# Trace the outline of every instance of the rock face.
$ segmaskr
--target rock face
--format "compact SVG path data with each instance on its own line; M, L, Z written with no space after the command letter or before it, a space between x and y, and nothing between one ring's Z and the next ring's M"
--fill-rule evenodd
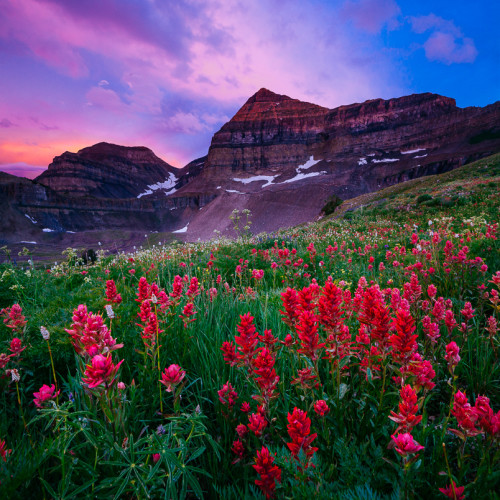
M48 169L34 180L44 185L59 193L74 196L92 196L98 198L133 198L152 189L148 187L165 183L171 190L177 182L178 170L157 157L151 150L145 147L130 147L120 146L103 142L83 149L75 153L66 152L54 158Z
M234 208L252 210L253 232L269 231L310 221L318 217L328 198L334 195L346 199L420 176L439 173L500 151L500 102L481 108L458 108L453 99L428 93L386 100L377 99L330 109L260 89L214 136L207 156L193 161L182 169L175 169L157 157L146 147L126 147L101 143L74 153L65 153L55 158L49 169L32 182L13 177L0 177L0 199L9 211L9 224L32 224L31 219L53 230L80 231L97 228L114 228L169 231L189 227L183 235L189 240L212 238L214 230L234 236L229 217ZM9 230L1 225L0 233Z
M500 150L500 102L481 108L458 108L454 99L428 93L386 100L378 99L336 108L331 110L261 89L214 135L205 164L199 175L175 193L172 197L192 196L201 193L214 195L218 198L190 222L188 238L209 238L214 229L230 232L231 225L227 220L233 208L249 208L254 214L254 230L274 231L280 227L309 221L318 216L327 199L333 194L346 199L420 176L441 173Z

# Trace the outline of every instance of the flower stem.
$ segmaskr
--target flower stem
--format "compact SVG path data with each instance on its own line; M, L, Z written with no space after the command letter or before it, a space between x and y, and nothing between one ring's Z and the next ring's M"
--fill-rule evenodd
M47 338L47 342L51 363L52 371L54 379L55 384L55 388L57 396L56 397L57 405L59 405L58 394L58 385L55 370L52 353L51 350L49 341Z

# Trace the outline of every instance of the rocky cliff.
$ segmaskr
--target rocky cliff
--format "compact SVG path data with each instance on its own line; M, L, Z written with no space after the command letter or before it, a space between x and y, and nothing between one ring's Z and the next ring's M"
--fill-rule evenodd
M145 147L126 147L103 142L83 149L76 153L66 152L56 157L45 172L35 179L39 183L46 186L59 193L74 196L92 196L98 198L132 198L153 190L150 186L154 186L158 189L167 190L173 190L178 180L179 170L173 167L159 158L149 149Z

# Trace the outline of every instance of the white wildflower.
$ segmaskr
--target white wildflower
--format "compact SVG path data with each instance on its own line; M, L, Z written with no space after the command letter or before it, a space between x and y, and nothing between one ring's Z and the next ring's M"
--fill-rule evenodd
M41 334L44 340L49 340L50 336L50 332L48 330L45 326L41 326L40 328Z
M113 319L115 318L115 314L111 305L110 304L106 304L105 307L106 312L109 319Z

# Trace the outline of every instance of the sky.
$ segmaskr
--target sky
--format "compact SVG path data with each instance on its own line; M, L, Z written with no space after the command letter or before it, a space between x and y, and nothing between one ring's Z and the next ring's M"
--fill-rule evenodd
M260 87L330 108L370 99L395 97L428 91L455 98L459 107L483 106L500 100L500 39L498 29L500 2L479 0L404 1L397 0L0 0L0 170L32 178L42 172L55 156L103 141L129 146L147 146L169 164L179 167L207 153L212 136Z

